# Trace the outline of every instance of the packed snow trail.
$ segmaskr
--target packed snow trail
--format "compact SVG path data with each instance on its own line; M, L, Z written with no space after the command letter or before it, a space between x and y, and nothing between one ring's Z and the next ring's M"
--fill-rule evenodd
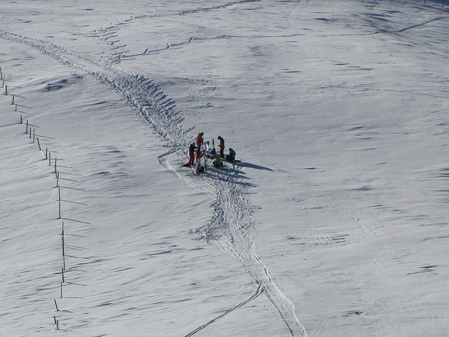
M6 32L2 32L0 37L6 40L27 45L69 67L88 73L123 95L127 102L138 110L142 117L151 125L154 130L167 144L168 151L158 157L159 163L185 183L214 199L213 207L214 213L209 224L197 230L208 243L212 244L239 259L251 277L259 287L258 294L263 292L277 310L284 321L293 337L308 335L296 315L294 305L276 284L263 263L257 255L254 240L255 225L251 218L251 207L244 197L246 186L240 179L237 170L224 181L207 175L189 179L177 171L174 165L170 164L170 158L174 153L180 158L186 158L188 145L191 139L190 130L184 130L182 126L183 119L177 110L175 102L147 77L137 74L132 74L117 68L109 63L99 62L90 57L44 41ZM221 317L199 327L200 331Z
M214 215L210 223L201 229L201 233L206 239L210 243L225 251L239 259L249 274L262 289L265 295L276 308L289 329L292 336L307 336L306 331L296 316L294 304L290 301L276 284L270 275L267 268L260 259L257 254L253 235L256 230L254 221L251 218L251 207L248 201L244 198L245 186L237 177L232 177L226 182L216 180L217 196L214 206Z
M250 302L256 298L263 292L263 287L259 286L255 294L251 296L251 297L232 308L227 310L223 313L212 320L201 326L197 328L185 336L186 337L190 337L194 335L198 332L202 330L213 323L229 314L230 313L239 308Z

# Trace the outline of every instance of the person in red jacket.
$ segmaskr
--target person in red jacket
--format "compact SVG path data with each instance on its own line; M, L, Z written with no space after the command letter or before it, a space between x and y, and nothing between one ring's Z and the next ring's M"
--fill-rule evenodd
M203 136L204 134L205 133L201 132L197 135L196 142L197 149L196 156L196 162L198 163L201 157L201 147L203 143Z

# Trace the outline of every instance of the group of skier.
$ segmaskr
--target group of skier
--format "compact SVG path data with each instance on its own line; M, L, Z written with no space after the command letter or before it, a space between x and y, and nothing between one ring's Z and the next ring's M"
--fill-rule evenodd
M189 162L186 166L192 166L196 162L198 170L200 169L200 163L202 158L204 157L204 159L208 158L212 160L212 165L217 168L219 168L223 166L222 158L223 159L234 164L236 155L235 151L231 148L229 148L229 154L225 155L224 153L225 147L225 142L223 137L219 136L217 138L219 141L218 148L219 152L216 151L214 144L214 140L212 140L212 146L210 146L209 141L205 142L203 137L205 133L201 132L197 135L195 142L192 142L189 147Z

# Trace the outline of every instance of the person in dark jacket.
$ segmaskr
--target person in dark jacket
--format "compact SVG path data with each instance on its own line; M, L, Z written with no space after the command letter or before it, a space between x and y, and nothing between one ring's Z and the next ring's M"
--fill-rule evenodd
M235 160L236 152L231 148L229 148L229 153L226 157L226 161L233 163L235 162Z
M189 159L188 166L192 166L194 161L195 149L196 149L195 145L196 144L192 142L190 145L189 150Z
M220 136L219 136L216 138L220 141L218 147L220 151L220 158L224 158L224 154L225 144L224 139Z

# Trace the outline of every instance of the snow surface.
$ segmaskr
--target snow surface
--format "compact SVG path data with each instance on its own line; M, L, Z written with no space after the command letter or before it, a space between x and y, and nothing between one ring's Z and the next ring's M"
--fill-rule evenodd
M0 336L311 336L446 336L449 323L449 155L449 74L448 9L433 1L178 1L2 1L0 5L0 62L1 71L0 121L1 189L0 218ZM188 145L201 130L209 141L221 135L244 163L196 176L186 167ZM27 120L33 135L25 134ZM50 160L43 158L48 148Z

